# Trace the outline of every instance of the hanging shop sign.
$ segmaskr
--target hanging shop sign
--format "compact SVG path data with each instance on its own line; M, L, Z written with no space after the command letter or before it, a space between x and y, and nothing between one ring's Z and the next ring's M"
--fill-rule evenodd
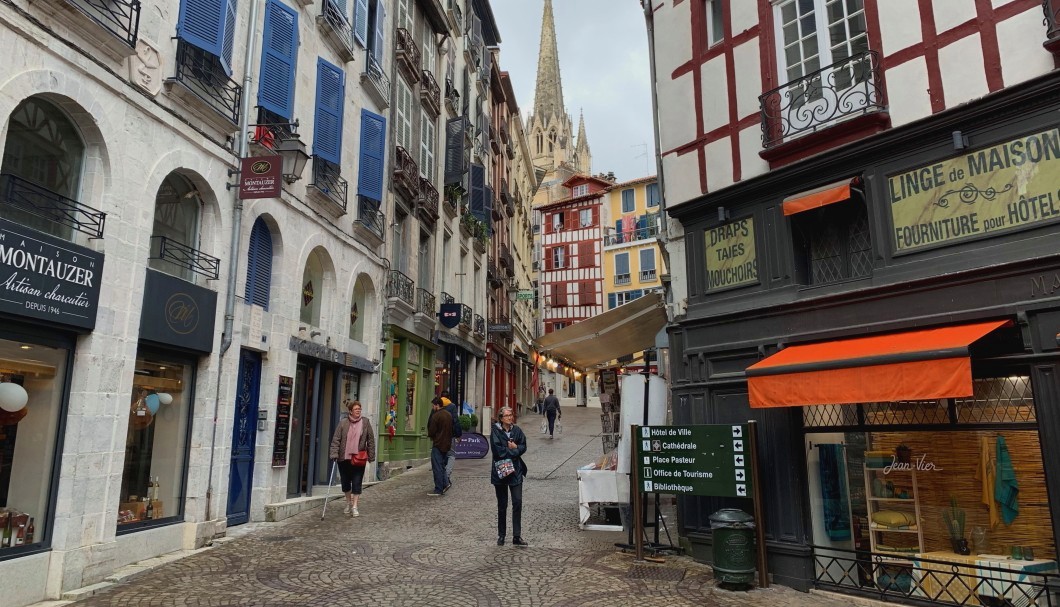
M895 252L906 252L1057 221L1060 217L1060 129L1055 128L1015 139L937 163L890 175L888 182Z
M521 290L517 292L517 301L530 301L534 300L534 290Z
M290 431L290 420L293 389L293 378L288 376L279 376L276 422L273 444L272 467L284 467L287 463L288 440Z
M275 198L281 196L282 182L282 156L273 156L242 158L239 182L239 198L244 200L266 198Z
M455 452L456 459L480 459L486 456L490 451L490 447L488 439L481 434L468 432L464 432L460 438L456 439Z
M513 330L512 323L496 323L488 325L488 333L507 334L511 334Z
M215 335L214 330L217 294L213 291L148 268L146 278L140 329L140 338L161 344L180 347L203 353L212 352Z
M705 250L707 274L707 290L717 290L758 283L753 217L748 217L717 226L705 230Z
M461 304L457 303L443 303L440 307L439 316L441 324L449 329L454 328L459 324L461 316Z
M746 425L696 425L692 426L640 426L640 442L637 459L638 475L645 493L668 493L683 495L729 497L751 497L753 488L752 483L751 458Z
M0 218L0 312L66 325L80 329L93 330L96 318L104 260L103 254Z

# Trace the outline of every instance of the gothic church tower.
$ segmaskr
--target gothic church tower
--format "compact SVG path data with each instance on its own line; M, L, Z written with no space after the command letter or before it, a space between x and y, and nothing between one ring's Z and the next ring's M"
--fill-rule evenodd
M551 173L563 165L570 171L589 174L591 167L591 157L582 119L579 128L578 137L575 141L571 119L564 105L552 4L552 0L545 0L540 43L537 79L533 112L525 129L529 136L534 166L545 173Z

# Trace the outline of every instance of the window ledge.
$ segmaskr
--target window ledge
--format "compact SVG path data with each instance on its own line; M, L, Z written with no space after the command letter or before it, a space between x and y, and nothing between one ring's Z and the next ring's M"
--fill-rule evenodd
M890 128L889 112L879 111L836 122L817 131L758 152L760 157L769 162L770 168L774 169L864 138Z

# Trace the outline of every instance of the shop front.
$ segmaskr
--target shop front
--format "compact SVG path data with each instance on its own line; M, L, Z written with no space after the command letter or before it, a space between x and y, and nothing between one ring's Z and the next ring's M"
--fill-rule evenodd
M439 392L444 389L448 390L454 402L475 404L474 386L469 383L469 372L473 372L475 358L485 358L486 352L473 344L447 331L439 330L437 334L437 340L438 356L436 362L435 384Z
M65 432L69 413L70 379L75 357L77 334L94 330L99 296L99 277L103 272L104 255L5 219L0 219L0 273L4 281L0 298L0 434L0 561L41 553L51 548Z
M435 358L436 346L432 343L392 325L381 377L382 410L379 445L380 461L395 462L419 460L429 457L430 444L426 434L427 420L431 410L430 401L441 391L435 383L440 372ZM450 369L450 375L460 376L459 369Z

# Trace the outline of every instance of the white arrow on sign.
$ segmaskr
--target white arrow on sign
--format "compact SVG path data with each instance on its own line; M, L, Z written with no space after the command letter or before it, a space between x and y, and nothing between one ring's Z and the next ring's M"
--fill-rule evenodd
M738 438L742 437L742 426L737 425L733 425L735 426L732 426L732 434L734 438Z
M744 469L736 469L735 472L735 479L738 481L744 481L746 480L746 476L745 471Z
M741 440L734 440L733 443L733 450L736 452L742 452L743 450L743 441Z
M735 465L739 467L745 466L744 465L744 456L739 454L738 454L734 456Z
M736 490L737 496L746 496L747 492L746 487L746 485L742 484L737 484L736 486Z

